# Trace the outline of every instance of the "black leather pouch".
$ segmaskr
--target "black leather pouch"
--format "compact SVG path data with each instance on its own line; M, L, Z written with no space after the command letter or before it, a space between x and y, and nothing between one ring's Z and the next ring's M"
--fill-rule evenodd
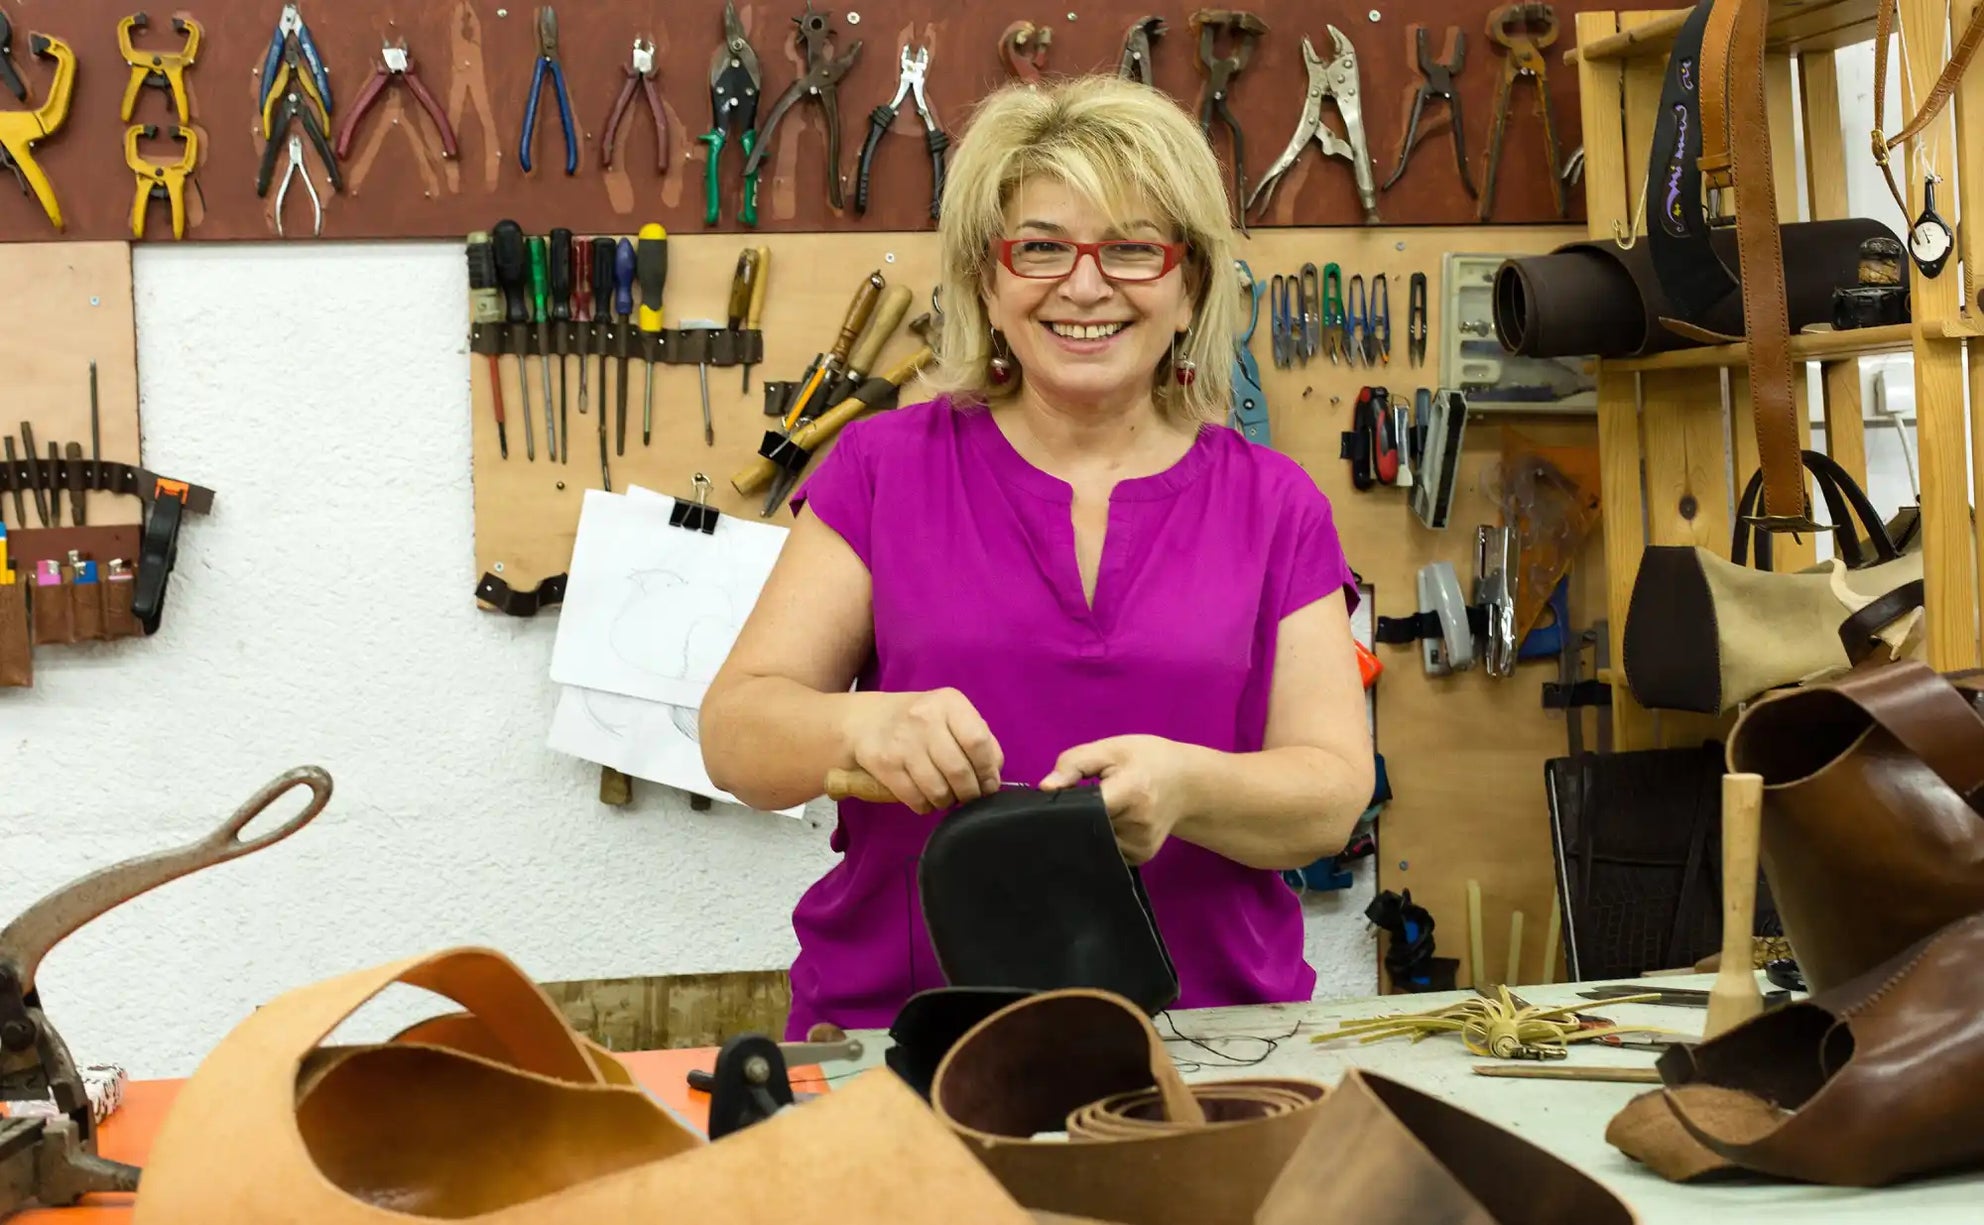
M886 1065L927 1101L938 1065L954 1044L982 1020L1007 1005L1034 993L1031 989L1007 987L944 987L920 992L907 999L888 1031L892 1044L884 1056Z
M1116 992L1153 1015L1175 1002L1179 992L1178 976L1156 925L1139 873L1121 856L1098 786L1088 785L1053 791L1011 787L964 805L938 825L925 845L918 869L924 919L940 966L950 986L1055 989L1079 987Z

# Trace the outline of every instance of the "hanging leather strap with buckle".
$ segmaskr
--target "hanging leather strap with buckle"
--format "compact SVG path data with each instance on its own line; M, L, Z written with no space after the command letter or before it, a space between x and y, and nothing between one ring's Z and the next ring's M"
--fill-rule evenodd
M1915 116L1895 137L1884 136L1884 108L1887 55L1896 18L1897 0L1881 0L1877 7L1873 93L1873 126L1871 141L1873 157L1906 221L1909 211L1904 194L1899 188L1890 169L1889 154L1892 149L1915 138L1937 117L1952 95L1980 42L1984 42L1984 4L1974 8L1970 20L1932 89Z

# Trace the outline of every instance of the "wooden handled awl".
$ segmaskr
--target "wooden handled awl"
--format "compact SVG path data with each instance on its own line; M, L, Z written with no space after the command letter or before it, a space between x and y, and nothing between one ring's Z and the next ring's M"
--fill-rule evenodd
M1732 773L1723 775L1721 824L1723 909L1723 941L1718 975L1710 992L1704 1038L1712 1038L1763 1012L1764 1003L1754 969L1753 940L1763 781L1759 774Z
M835 800L851 798L880 803L894 803L898 797L868 772L859 768L844 769L835 768L828 771L826 779L826 796Z
M793 443L810 451L817 450L833 439L848 422L873 407L873 402L881 397L872 393L865 398L860 394L851 395L818 417L795 430L790 437ZM739 493L749 495L764 489L779 475L779 467L770 459L759 454L730 478L733 486ZM863 388L886 386L898 390L934 358L934 352L925 345L877 379L869 379Z

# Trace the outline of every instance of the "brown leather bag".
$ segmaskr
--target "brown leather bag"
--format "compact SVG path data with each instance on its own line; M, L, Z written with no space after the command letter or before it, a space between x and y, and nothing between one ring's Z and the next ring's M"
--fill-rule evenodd
M873 1069L811 1103L712 1143L632 1082L612 1058L575 1034L548 998L514 964L490 949L459 948L347 974L286 993L246 1017L202 1063L176 1098L152 1149L135 1204L136 1225L209 1225L214 1222L308 1221L315 1225L429 1225L438 1218L480 1225L592 1225L604 1221L726 1221L749 1225L862 1222L1031 1225L1033 1221L892 1071ZM468 1014L422 1023L389 1043L326 1047L322 1041L356 1009L394 983L423 988L466 1006Z
M1833 681L1776 694L1750 707L1733 726L1725 755L1730 772L1760 774L1765 783L1760 859L1787 936L1811 989L1825 991L1874 968L1919 939L1984 908L1984 680L1984 673L1939 674L1920 662L1905 661L1863 669Z

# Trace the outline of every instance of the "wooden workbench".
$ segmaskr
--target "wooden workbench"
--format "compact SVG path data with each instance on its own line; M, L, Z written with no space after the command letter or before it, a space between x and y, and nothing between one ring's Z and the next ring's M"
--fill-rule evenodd
M1312 1044L1310 1035L1335 1031L1342 1020L1434 1008L1469 997L1469 991L1440 994L1172 1012L1158 1019L1159 1032L1198 1041L1171 1040L1171 1053L1191 1081L1264 1076L1307 1077L1333 1083L1355 1065L1421 1088L1519 1134L1609 1185L1632 1207L1641 1225L1708 1225L1782 1217L1813 1225L1905 1220L1911 1225L1972 1224L1984 1199L1984 1173L1921 1180L1877 1191L1796 1185L1762 1180L1690 1187L1669 1183L1634 1164L1603 1139L1607 1121L1647 1086L1604 1082L1520 1081L1479 1077L1457 1038ZM127 1085L125 1104L104 1126L104 1155L141 1163L179 1082L150 1081ZM683 1050L622 1055L643 1085L699 1127L707 1117L707 1097L688 1090L684 1079L689 1068L712 1066L714 1050ZM106 1205L22 1214L9 1225L79 1225L129 1221L128 1197L104 1197ZM1608 1015L1698 1035L1705 1011L1629 1004L1607 1010ZM860 1062L819 1068L826 1081L794 1078L795 1089L813 1092L880 1064L889 1041L880 1032L860 1032L865 1052ZM1653 1052L1582 1046L1567 1063L1651 1067ZM1531 1004L1573 1004L1587 984L1525 985L1520 994ZM1712 975L1644 979L1648 988L1708 989Z

